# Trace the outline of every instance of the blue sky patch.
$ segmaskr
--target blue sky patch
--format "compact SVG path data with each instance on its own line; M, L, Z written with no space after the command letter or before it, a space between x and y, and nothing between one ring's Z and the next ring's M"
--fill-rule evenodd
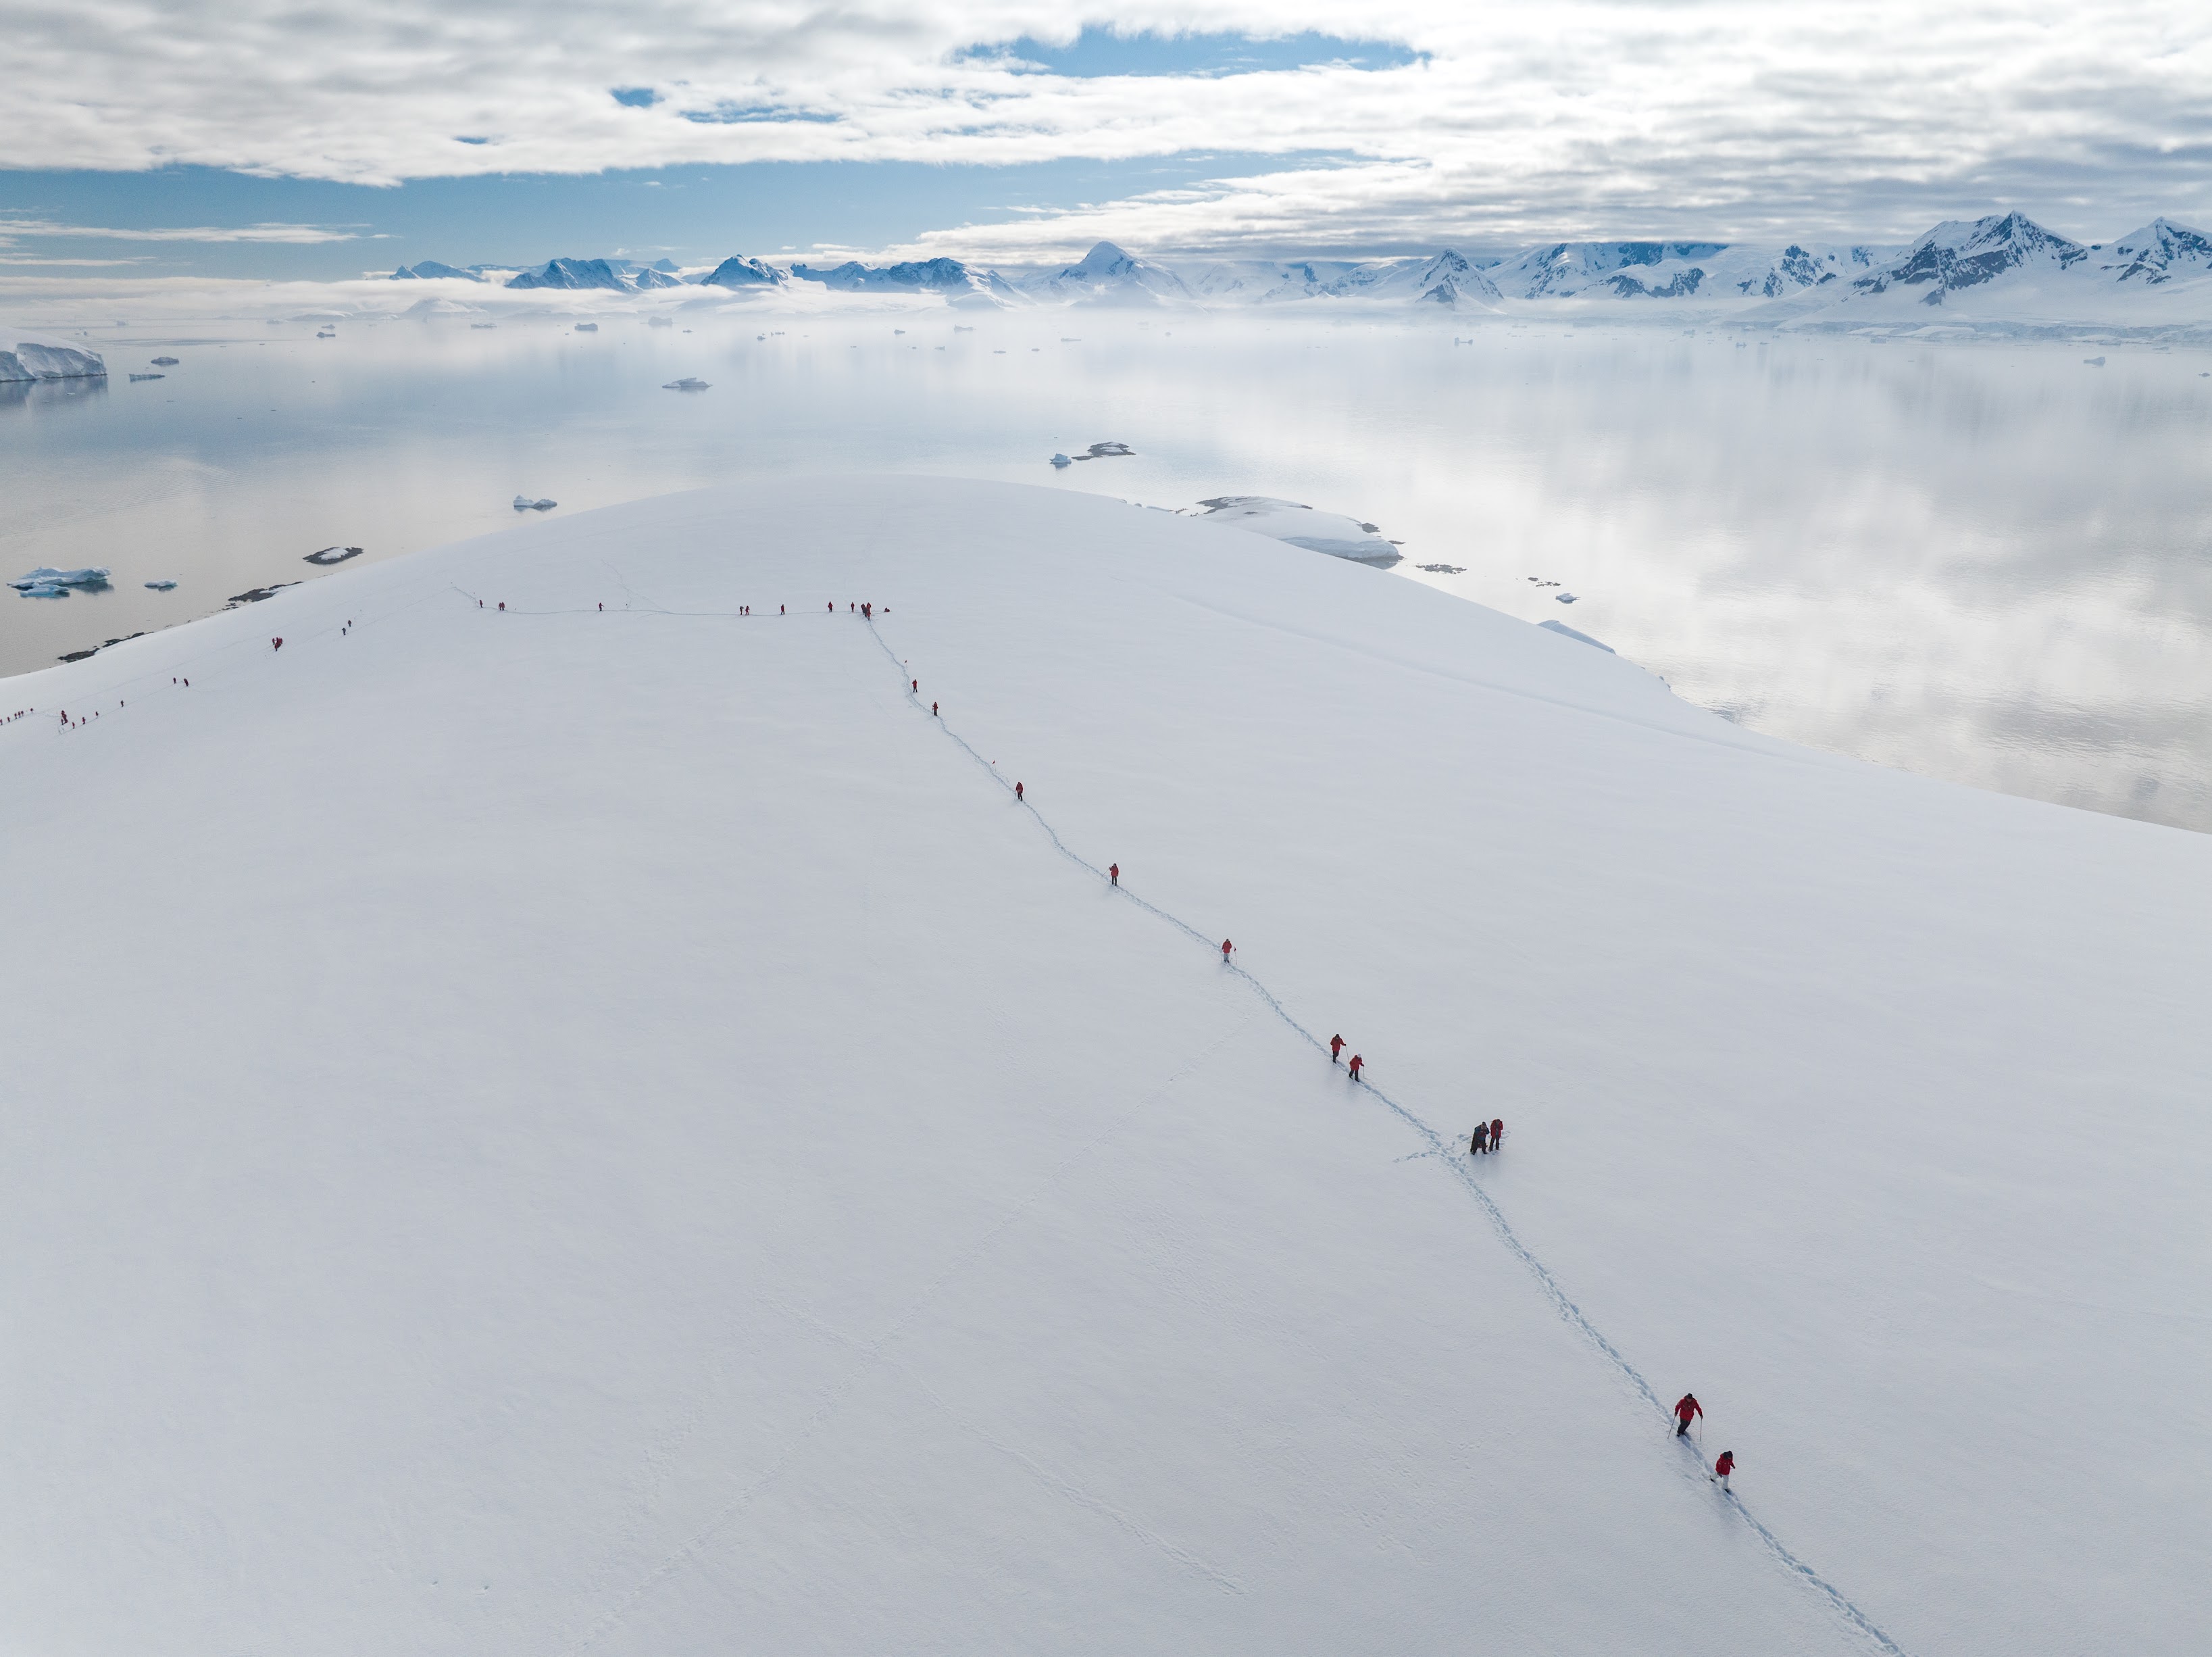
M1287 70L1340 63L1364 70L1391 69L1418 61L1425 56L1394 41L1346 38L1308 31L1265 40L1238 34L1127 34L1087 26L1071 46L1051 46L1025 36L1008 42L975 45L959 55L968 58L1007 58L1054 74L1073 77L1188 76L1224 76L1269 70Z
M612 88L610 94L618 105L635 108L647 108L660 101L660 94L653 88L648 87Z

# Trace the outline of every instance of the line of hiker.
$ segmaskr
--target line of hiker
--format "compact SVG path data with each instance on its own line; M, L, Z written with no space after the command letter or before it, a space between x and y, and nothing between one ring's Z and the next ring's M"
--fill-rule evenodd
M1686 1392L1674 1407L1673 1413L1677 1422L1674 1437L1682 1438L1689 1435L1693 1421L1703 1418L1704 1413L1701 1404L1692 1393ZM1717 1459L1709 1478L1725 1491L1730 1489L1729 1480L1735 1465L1735 1459L1732 1450L1724 1450Z

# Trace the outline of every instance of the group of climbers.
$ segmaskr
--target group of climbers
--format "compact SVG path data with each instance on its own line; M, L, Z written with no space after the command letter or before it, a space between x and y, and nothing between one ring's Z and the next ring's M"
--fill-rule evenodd
M1680 1438L1688 1435L1693 1420L1702 1418L1704 1410L1693 1393L1686 1392L1674 1407L1673 1413L1678 1422L1674 1436ZM1712 1472L1709 1477L1724 1490L1730 1489L1729 1481L1736 1461L1732 1451L1724 1450L1717 1459Z

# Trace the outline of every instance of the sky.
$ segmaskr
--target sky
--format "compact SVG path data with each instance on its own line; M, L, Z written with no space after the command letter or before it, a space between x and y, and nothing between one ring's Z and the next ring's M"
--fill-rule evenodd
M2212 221L2212 6L2120 0L2114 3L1737 3L1735 0L1380 0L1352 10L1310 0L1135 0L1062 5L1034 0L389 0L373 8L310 7L295 0L0 0L13 64L0 113L0 275L350 277L428 258L459 265L611 253L702 265L730 255L958 256L1007 267L1058 262L1105 238L1154 255L1382 254L1453 246L1474 253L1575 237L1907 241L1938 220L2018 207L2063 234L2102 241L2158 216Z

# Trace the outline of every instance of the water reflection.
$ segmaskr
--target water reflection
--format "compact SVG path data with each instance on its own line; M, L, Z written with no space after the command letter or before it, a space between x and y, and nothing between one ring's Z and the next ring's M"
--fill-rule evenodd
M1178 506L1225 494L1276 495L1377 524L1407 554L1397 574L1537 620L1560 618L1665 676L1683 696L1767 732L1945 777L2191 827L2212 828L2212 380L2203 356L2110 346L1927 344L1524 325L1436 331L1395 323L1108 321L1008 314L956 332L949 319L834 322L691 318L689 333L615 320L580 336L563 320L386 324L319 341L303 324L226 343L102 340L116 375L158 353L183 358L163 381L0 391L10 509L0 524L0 569L108 564L115 591L37 606L0 596L0 671L23 671L88 644L207 612L244 588L318 575L305 556L337 543L382 557L514 523L514 496L557 497L564 512L747 474L872 467L1007 478ZM1049 456L1116 440L1137 452L1054 473ZM714 383L696 397L662 389L687 375Z

